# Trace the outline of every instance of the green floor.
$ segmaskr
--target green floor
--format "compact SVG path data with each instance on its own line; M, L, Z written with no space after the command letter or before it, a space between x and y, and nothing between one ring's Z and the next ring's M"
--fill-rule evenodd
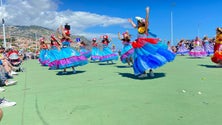
M209 57L201 59L195 59L185 56L177 56L174 62L168 64L154 71L156 77L152 79L151 78L143 79L138 79L134 77L132 68L128 68L119 61L112 65L92 63L82 67L77 67L77 74L59 75L59 70L53 71L39 65L37 60L30 60L24 63L25 72L20 73L14 78L19 81L16 86L5 87L6 91L1 93L1 97L4 97L9 100L16 101L17 105L13 107L3 108L4 116L0 124L3 125L222 125L222 67L217 66L211 62Z

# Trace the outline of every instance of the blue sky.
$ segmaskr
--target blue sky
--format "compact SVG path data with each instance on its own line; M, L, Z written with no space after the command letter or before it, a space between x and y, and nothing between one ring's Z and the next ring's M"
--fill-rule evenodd
M151 31L158 35L161 39L166 40L170 40L171 36L170 31L170 26L171 10L173 13L173 24L174 26L173 31L174 40L177 41L183 38L188 39L192 39L199 35L202 38L205 34L212 38L215 34L216 27L221 26L222 21L222 17L220 15L220 8L222 4L221 0L143 0L135 1L137 0L132 1L126 0L117 1L109 0L92 0L94 1L86 0L75 0L71 1L67 0L63 0L58 9L59 10L64 10L68 9L76 11L86 11L103 15L107 15L115 17L128 18L133 18L135 22L134 16L138 16L145 17L145 7L148 6L150 7L150 27ZM108 32L123 32L128 29L133 35L136 34L135 29L129 28L125 28L118 26L103 27L95 28L97 27L92 27L86 30L97 32L100 32L105 30Z
M63 24L68 23L72 26L72 34L83 35L90 39L94 37L99 37L100 35L107 34L112 38L115 45L120 43L117 37L117 33L128 30L133 37L132 39L135 39L137 34L136 30L131 27L127 20L128 18L132 18L135 22L135 16L145 17L145 10L146 6L150 6L150 23L149 27L152 32L158 35L158 37L165 41L170 40L171 36L170 29L171 10L173 12L174 36L174 45L179 40L183 38L186 39L194 39L198 34L201 38L205 35L211 37L215 36L215 28L222 25L222 19L220 7L222 4L221 0L138 0L140 1L132 0L123 0L119 1L115 0L37 0L3 0L4 5L0 9L0 17L5 17L7 24L18 25L38 25L54 29Z

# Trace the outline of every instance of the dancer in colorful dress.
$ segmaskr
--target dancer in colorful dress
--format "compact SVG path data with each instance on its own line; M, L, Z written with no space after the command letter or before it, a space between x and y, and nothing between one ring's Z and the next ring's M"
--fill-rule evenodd
M175 54L174 54L167 49L166 45L164 45L160 42L157 42L160 40L156 38L147 38L148 34L148 21L149 11L149 7L147 7L146 10L146 18L144 19L140 17L136 17L137 21L137 25L130 19L127 20L132 24L132 26L138 30L138 37L133 43L132 41L132 45L134 49L134 62L133 66L134 74L140 78L142 78L147 77L146 70L149 70L150 76L150 77L154 77L154 74L152 69L155 69L161 66L162 66L168 62L173 61L175 57Z
M113 53L111 49L110 49L108 45L109 45L110 41L108 37L108 35L104 35L103 38L102 42L103 46L102 54L100 58L100 62L105 62L109 63L111 61L112 64L113 62L113 60L118 60L118 54L117 53Z
M62 44L62 47L60 51L60 58L57 60L56 61L57 64L56 64L59 69L63 69L63 74L64 74L68 73L66 71L67 68L72 67L73 71L73 73L76 73L76 71L74 67L79 66L81 66L87 64L88 62L86 57L82 55L76 50L70 47L70 43L72 42L70 35L70 25L66 24L64 28L61 25L57 30L57 36L60 40ZM61 36L59 33L61 30Z
M202 57L206 57L207 55L206 51L204 50L203 43L197 36L193 43L194 48L189 52L189 54L191 57L195 57L199 58Z
M168 48L167 49L173 53L174 53L173 48L172 50L171 42L169 41L167 41L167 46Z
M211 58L212 62L216 63L217 64L222 65L222 27L221 29L220 27L216 29L216 36L214 48L214 54Z
M91 51L87 49L86 48L86 43L83 41L81 41L80 44L80 54L86 57L87 58L89 58L91 55Z
M213 44L206 35L203 39L204 50L206 51L207 55L208 56L213 55L214 51L213 48Z
M182 56L187 55L189 53L189 49L186 47L185 40L181 40L178 44L177 47L178 45L178 49L176 53L176 54L180 54Z
M122 63L128 63L128 67L129 66L133 65L133 56L134 50L131 44L130 36L128 32L125 32L121 35L123 35L123 38L120 37L120 33L118 33L118 38L122 41L123 47L120 54L121 55L120 59Z
M54 34L51 35L51 39L50 42L51 40L50 46L51 46L49 51L48 54L50 58L50 62L49 65L50 69L58 69L59 67L58 63L59 64L58 60L61 59L60 54L60 47L61 43L59 43L57 39L56 39Z
M100 58L102 54L99 48L98 47L97 39L95 38L93 38L92 41L91 45L92 45L91 55L91 59L94 63L94 61L99 61Z
M116 53L116 48L115 44L112 44L112 48L111 49L113 53Z
M40 47L39 62L40 62L42 66L48 66L48 65L50 61L48 54L48 46L45 42L45 38L42 37L40 40Z

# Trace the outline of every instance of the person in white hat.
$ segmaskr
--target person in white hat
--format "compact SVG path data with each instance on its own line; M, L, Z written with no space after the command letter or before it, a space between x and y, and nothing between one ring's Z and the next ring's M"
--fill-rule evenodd
M167 49L168 48L164 46L160 43L158 38L148 38L148 26L149 22L148 21L150 8L148 6L146 9L146 18L144 19L140 17L136 17L137 22L137 26L132 20L133 19L128 19L128 20L132 25L133 27L137 29L138 33L137 39L133 42L132 41L132 45L134 49L134 65L133 63L134 74L140 78L144 78L147 77L146 70L149 70L150 76L150 77L154 77L153 69L157 68L163 65L168 62L173 61L175 57L175 54L174 54Z

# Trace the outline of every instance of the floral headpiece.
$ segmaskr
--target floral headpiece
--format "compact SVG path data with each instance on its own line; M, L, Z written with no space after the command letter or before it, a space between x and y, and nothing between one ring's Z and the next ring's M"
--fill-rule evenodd
M104 35L103 38L104 39L108 39L108 35Z
M66 35L70 35L70 30L64 29L64 31Z
M45 38L43 37L39 39L40 43L43 43Z
M93 37L92 41L96 41L98 39L94 38Z

